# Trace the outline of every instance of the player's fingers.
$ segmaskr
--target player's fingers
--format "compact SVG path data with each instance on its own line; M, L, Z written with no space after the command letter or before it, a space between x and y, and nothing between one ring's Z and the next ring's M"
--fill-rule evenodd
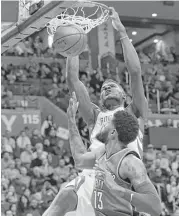
M72 97L75 102L77 101L76 94L75 92L72 92Z
M114 16L115 11L116 12L114 8L115 7L109 7L109 12L110 10L109 14L112 19Z
M77 102L77 110L79 106L79 102Z
M70 98L69 103L69 107L72 107L73 105L73 100L74 99Z

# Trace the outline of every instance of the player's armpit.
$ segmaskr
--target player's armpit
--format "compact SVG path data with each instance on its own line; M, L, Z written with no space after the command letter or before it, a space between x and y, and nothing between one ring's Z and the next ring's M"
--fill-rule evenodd
M75 166L79 169L93 169L94 165L95 167L96 155L92 152L87 152L81 156L80 157L78 164Z
M124 179L129 179L131 183L134 188L135 192L126 189L124 193L124 197L127 201L131 201L133 206L135 206L138 211L148 213L152 215L159 216L161 212L161 202L158 194L154 186L148 177L146 169L142 161L133 155L129 155L122 161L120 173ZM131 199L131 194L133 194L132 198Z
M69 57L67 58L66 73L66 78L69 89L72 94L73 90L76 94L77 99L79 103L79 109L80 113L85 121L89 126L93 125L95 122L95 118L94 107L91 103L91 101L87 90L83 83L79 80L79 57L77 56L75 57Z

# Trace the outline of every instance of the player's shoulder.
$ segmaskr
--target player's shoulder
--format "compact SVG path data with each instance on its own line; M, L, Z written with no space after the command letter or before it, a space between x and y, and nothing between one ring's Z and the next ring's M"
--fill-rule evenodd
M100 111L100 110L99 106L98 106L95 104L91 102L92 108L96 110Z
M90 130L93 129L94 126L96 122L96 120L101 110L100 109L97 105L91 102L91 105L93 113L93 118L88 121L88 123L87 123Z
M120 170L120 176L121 174L123 178L129 178L129 179L133 177L138 175L138 173L143 172L145 169L145 167L141 159L139 159L136 155L132 154L129 154L122 160Z
M98 115L101 111L100 107L93 103L91 103L93 110L95 118L98 118L97 117ZM97 119L95 119L95 120L96 120Z

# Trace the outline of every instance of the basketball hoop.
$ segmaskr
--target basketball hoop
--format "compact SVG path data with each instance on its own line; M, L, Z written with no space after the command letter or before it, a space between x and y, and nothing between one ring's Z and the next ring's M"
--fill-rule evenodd
M86 34L90 32L92 28L94 28L99 25L108 20L110 12L110 11L109 7L105 5L100 3L87 1L82 1L84 2L78 1L80 2L76 2L75 6L67 8L62 14L58 15L49 22L46 24L48 34L53 37L58 27L59 26L63 26L71 24L80 26L84 31ZM93 10L91 9L91 14L86 16L85 12L85 8L89 8L93 8ZM87 12L89 13L89 9Z

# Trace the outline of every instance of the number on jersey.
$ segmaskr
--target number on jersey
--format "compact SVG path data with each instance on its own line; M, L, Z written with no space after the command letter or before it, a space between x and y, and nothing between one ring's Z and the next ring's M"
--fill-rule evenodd
M102 196L103 195L102 192L101 192L94 190L94 205L95 209L99 209L102 210L103 209L103 205Z

